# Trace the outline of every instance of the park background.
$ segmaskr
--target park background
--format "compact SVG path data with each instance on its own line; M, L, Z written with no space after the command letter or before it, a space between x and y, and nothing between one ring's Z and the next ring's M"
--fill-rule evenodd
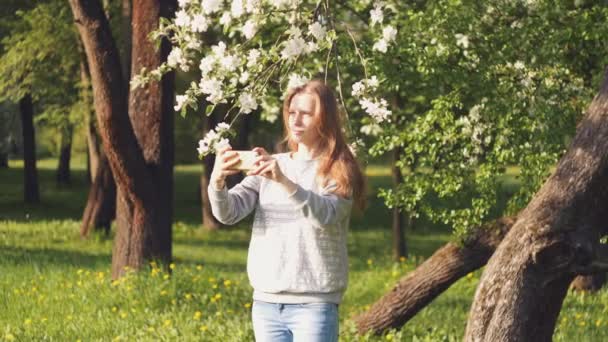
M381 75L395 120L385 125L372 121L355 99L346 99L354 127L370 149L363 161L368 179L368 210L352 219L348 243L350 271L349 287L340 310L340 340L461 341L483 267L452 277L453 284L399 328L383 330L379 335L358 333L354 317L365 312L394 286L448 243L457 245L476 231L471 228L520 211L541 186L567 148L584 113L600 86L608 50L605 39L608 3L589 1L491 1L484 5L474 1L411 1L406 4L387 2L387 15L401 31L391 51L381 54L364 40L379 34L353 24L361 49L381 55L370 59L368 68ZM197 143L221 118L221 114L205 115L205 104L183 116L172 110L174 155L170 262L148 260L144 266L113 277L112 261L116 224L104 227L104 218L83 222L99 162L93 162L91 142L99 138L93 103L72 14L68 1L5 1L2 8L0 74L0 272L0 340L180 340L241 341L254 340L250 322L251 294L245 271L250 219L233 227L222 227L206 214L201 188L211 159L198 160ZM557 341L602 341L608 339L608 293L598 284L567 292L552 338ZM243 149L258 145L276 151L282 130L274 104L241 118L236 124L235 144ZM124 48L125 1L106 1L102 3L123 56ZM343 82L349 85L365 77L355 52L343 48ZM374 3L358 0L345 10L347 22L360 15L368 19ZM174 95L184 93L197 74L176 71ZM32 193L31 162L35 158L36 195ZM411 32L428 32L438 30L430 36L416 36ZM497 17L490 31L487 16ZM492 136L488 143L477 135ZM441 139L449 133L453 141Z

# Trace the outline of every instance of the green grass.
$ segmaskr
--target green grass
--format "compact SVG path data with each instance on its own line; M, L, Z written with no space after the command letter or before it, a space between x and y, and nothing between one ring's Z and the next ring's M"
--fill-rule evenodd
M201 229L197 187L201 165L177 166L175 173L174 269L171 277L154 267L114 282L109 278L112 240L99 235L87 240L79 239L78 230L87 190L82 164L77 164L73 171L73 185L59 189L54 182L55 161L42 159L39 163L42 204L28 207L22 203L22 172L20 162L11 162L9 169L0 169L0 283L0 341L87 341L108 340L251 341L253 337L250 320L251 290L245 272L249 227L245 224L211 233ZM371 195L370 207L363 217L353 219L348 244L351 268L348 291L340 308L341 341L360 341L458 341L462 338L470 305L481 270L461 279L401 329L380 337L356 337L350 317L363 310L391 288L399 278L414 268L450 238L449 229L422 221L415 231L406 233L411 254L404 262L394 262L390 256L390 211ZM553 340L560 341L608 341L607 322L608 292L603 290L598 294L568 294ZM381 166L370 168L370 189L390 184L388 169ZM517 182L509 176L504 182L510 192Z

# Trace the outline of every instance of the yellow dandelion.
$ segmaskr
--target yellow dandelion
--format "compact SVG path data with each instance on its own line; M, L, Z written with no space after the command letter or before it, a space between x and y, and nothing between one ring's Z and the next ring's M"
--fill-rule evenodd
M218 288L217 284L216 284L212 285L213 290L214 289L217 289Z
M163 296L167 295L167 291L166 290L162 290L160 293L161 296Z
M472 278L473 277L473 273L471 272L467 274L467 278Z
M80 275L85 271L82 269L78 269L77 272L78 275Z
M171 270L175 269L175 264L173 263L172 262L169 266L169 267Z
M167 274L166 273L163 277L164 281L165 280L169 279L169 275Z
M367 264L371 266L373 264L373 260L372 259L368 259L367 262Z
M393 340L393 335L391 334L387 334L385 337L386 340L389 341Z
M227 287L228 287L232 284L231 280L225 280L224 282L224 286Z
M403 263L407 261L407 258L403 256L402 255L399 259L401 263L402 262Z
M127 313L123 311L123 312L120 313L120 317L124 319L125 318L129 315Z
M601 325L601 321L603 320L599 319L598 319L595 324L596 324L597 328L598 327Z
M42 317L44 318L41 318L41 322L43 322L43 323L47 321L48 319L46 317Z
M197 265L196 268L196 270L201 271L203 268L203 266L199 265Z
M243 306L246 308L250 308L251 307L251 303L245 303Z
M154 332L155 330L156 329L152 326L149 326L147 330L150 332Z
M32 320L28 318L29 319L25 319L24 321L24 325L30 325L32 322Z
M208 327L205 325L204 325L199 328L200 330L200 331L204 332L208 330Z
M113 307L112 307L111 311L114 312L118 311L117 310L117 307L115 306Z
M176 305L176 300L174 299L171 300L172 305Z
M171 325L172 324L171 320L165 320L163 325L166 327Z
M215 278L211 277L209 279L208 277L208 281L211 283L213 283L217 280Z
M4 338L8 341L13 341L15 340L15 336L13 334L9 333L8 333L6 334L5 334Z
M392 276L395 277L399 275L399 274L400 273L395 270L392 271Z
M194 318L195 320L199 320L202 316L202 312L200 311L196 311L194 314Z

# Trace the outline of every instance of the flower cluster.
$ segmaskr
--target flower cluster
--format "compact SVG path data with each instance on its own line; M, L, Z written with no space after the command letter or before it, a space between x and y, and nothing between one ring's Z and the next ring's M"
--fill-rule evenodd
M352 93L353 97L358 98L359 103L364 110L378 123L386 121L390 121L391 112L388 108L388 104L385 99L376 97L371 94L377 92L379 84L379 81L375 75L370 78L362 80L353 84L352 89Z
M397 30L391 25L386 25L382 30L382 34L379 40L375 42L372 49L379 52L384 53L388 52L388 47L396 38L397 34ZM383 9L384 3L378 2L370 12L370 18L372 27L378 24L382 24L384 20L384 13Z
M199 158L207 154L211 151L215 151L223 148L227 146L230 146L229 141L226 137L229 132L231 126L223 122L218 124L215 129L211 129L204 138L199 141L199 146L197 150L199 154Z

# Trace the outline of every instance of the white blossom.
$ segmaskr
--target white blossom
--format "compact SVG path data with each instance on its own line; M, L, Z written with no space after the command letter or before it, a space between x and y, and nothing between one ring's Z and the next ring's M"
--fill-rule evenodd
M384 39L380 39L373 45L372 49L383 53L386 53L388 48L388 44Z
M463 49L467 49L469 46L469 40L468 36L460 33L456 33L458 34L455 34L456 41L456 45L462 47Z
M246 3L246 11L249 13L254 13L256 14L261 12L262 8L262 4L261 0L247 0Z
M223 1L221 0L202 0L201 5L201 7L205 14L213 14L211 13L219 12L222 8Z
M244 14L245 10L243 2L243 0L232 0L231 9L231 14L233 18L238 18Z
M192 0L178 0L179 7L181 8L185 8L187 4L188 5L191 1Z
M229 140L227 138L223 138L218 141L217 142L214 147L214 150L218 150L223 149L230 146Z
M516 61L513 66L514 66L515 69L522 70L525 68L525 64L521 61Z
M316 38L314 39L320 40L324 39L326 34L326 29L318 22L314 22L313 24L309 25L308 29L309 29L310 34Z
M210 149L209 143L207 140L203 139L202 139L200 140L199 141L199 145L197 149L199 155L203 155L208 153Z
M225 71L231 72L237 69L240 63L240 61L238 57L234 55L228 55L224 57L223 57L220 62L222 67Z
M184 57L183 52L179 47L173 47L167 58L167 64L172 67L175 67L179 65L182 70L187 71L188 71L189 67L187 63L187 59Z
M240 75L238 82L242 84L246 84L249 79L250 75L249 72L245 71Z
M372 27L383 22L384 16L381 6L377 5L370 12L371 25Z
M202 59L201 60L199 67L203 75L204 76L212 71L213 71L214 66L215 62L215 58L212 56L207 56Z
M230 12L226 11L222 14L222 15L219 21L220 24L224 26L226 26L230 24L232 20L232 18Z
M386 100L382 99L379 101L375 101L371 99L367 98L362 98L359 102L363 109L373 118L379 123L389 119L390 115L391 115L391 111L387 109L387 104Z
M214 78L203 78L200 82L199 86L202 92L209 95L206 100L212 103L216 104L224 101L224 95L221 82Z
M256 34L257 30L257 26L254 20L250 19L245 22L245 23L241 29L242 32L244 36L247 40L251 39Z
M222 132L227 130L230 129L230 125L225 122L220 122L216 127L216 128L218 132Z
M352 85L352 95L355 97L359 97L365 93L366 87L364 81L360 81L355 83Z
M306 77L294 73L292 74L291 74L289 78L287 87L287 91L291 90L291 89L299 87L305 84L309 81Z
M217 45L213 46L212 47L212 51L215 56L219 58L223 57L225 53L226 49L226 44L222 41L220 41Z
M285 47L281 52L281 58L286 59L292 58L297 56L305 52L306 46L306 42L300 37L295 37L290 39L285 43Z
M187 12L184 10L179 10L181 11L176 12L175 24L178 26L183 27L189 26L190 24L191 19Z
M256 65L258 60L261 55L261 53L259 50L255 49L251 49L249 52L247 59L247 67L251 67Z
M370 123L372 124L363 125L360 130L360 132L366 135L371 136L376 136L380 134L383 130L379 124L375 123Z
M181 110L181 109L188 99L188 96L186 95L176 95L176 105L174 106L174 110L177 111Z
M208 18L201 14L196 14L192 19L191 24L191 28L193 32L204 32L208 29L210 22Z
M251 113L253 110L257 109L258 105L256 101L256 100L252 94L247 92L243 92L239 97L238 101L240 108L240 112L247 114Z
M397 30L392 26L388 25L390 26L386 26L383 30L383 39L388 43L389 43L395 40L397 34Z

